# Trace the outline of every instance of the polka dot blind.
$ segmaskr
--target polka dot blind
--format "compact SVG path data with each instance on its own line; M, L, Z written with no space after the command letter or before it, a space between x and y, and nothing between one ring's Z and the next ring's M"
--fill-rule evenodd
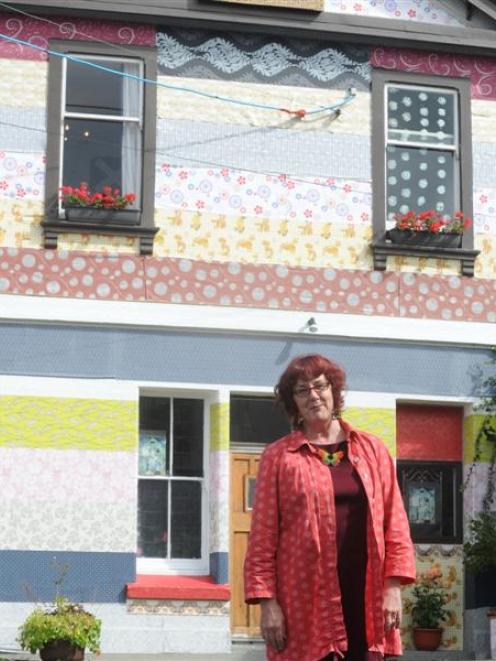
M403 85L387 85L386 167L387 222L390 227L396 212L405 213L411 209L417 213L431 209L450 216L460 207L459 194L458 150L459 144L457 91L453 90Z

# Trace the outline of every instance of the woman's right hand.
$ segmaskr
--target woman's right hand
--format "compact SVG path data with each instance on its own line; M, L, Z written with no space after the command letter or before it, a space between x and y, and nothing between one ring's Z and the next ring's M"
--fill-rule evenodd
M276 599L265 599L261 600L261 633L265 642L273 647L279 652L283 650L286 644L286 631L284 615L280 606Z

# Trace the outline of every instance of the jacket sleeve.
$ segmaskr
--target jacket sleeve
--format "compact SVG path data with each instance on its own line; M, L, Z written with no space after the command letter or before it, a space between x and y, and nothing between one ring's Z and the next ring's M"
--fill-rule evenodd
M385 559L384 570L384 578L397 577L405 584L415 581L416 575L415 554L410 532L409 524L402 497L397 480L395 463L384 445L381 460L381 471L383 482L384 518Z
M260 599L276 597L276 556L279 533L278 476L278 453L274 452L275 448L269 446L262 456L257 476L251 526L244 566L245 602L252 604L259 603Z

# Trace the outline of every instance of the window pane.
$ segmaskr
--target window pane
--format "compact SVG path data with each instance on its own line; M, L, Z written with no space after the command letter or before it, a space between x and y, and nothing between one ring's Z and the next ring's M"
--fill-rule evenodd
M135 155L140 151L141 136L137 125L118 122L93 120L65 119L64 127L63 185L77 186L85 181L93 192L101 192L104 186L110 186L114 189L117 188L124 193L135 193L139 198L140 192L138 188L139 159Z
M171 537L171 558L201 558L201 484L197 482L190 482L172 481L172 499Z
M410 525L413 541L420 543L434 542L445 543L459 543L462 538L462 509L461 476L461 463L455 462L419 462L400 460L397 465L398 479L402 493Z
M164 480L140 480L138 486L138 555L153 558L163 558L167 557L168 542L167 521L168 499L168 482Z
M389 86L387 94L388 139L393 140L413 142L422 142L434 144L448 144L453 145L457 143L456 128L456 121L455 94L439 90L435 90Z
M139 417L140 441L139 471L141 475L170 475L170 469L170 410L171 402L170 398L142 397L140 401ZM163 465L164 472L158 472Z
M81 113L136 117L141 115L141 90L142 84L137 80L100 70L90 64L103 66L133 76L139 77L141 68L139 63L88 58L77 55L73 56L91 63L87 65L67 60L66 92L66 111Z
M455 200L456 186L455 158L453 152L390 146L386 148L386 179L387 201L387 220L392 220L395 212L405 213L410 210L420 212L433 209L443 214L452 215L459 207L459 203Z
M281 407L276 405L273 397L262 397L232 396L230 406L230 437L231 443L268 443L290 432L290 426L287 418Z
M174 399L173 434L173 475L203 477L203 401L195 399Z

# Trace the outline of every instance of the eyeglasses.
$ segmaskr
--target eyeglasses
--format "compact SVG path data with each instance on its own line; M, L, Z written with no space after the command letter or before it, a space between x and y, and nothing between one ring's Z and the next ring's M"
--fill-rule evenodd
M296 397L303 398L308 398L312 390L319 395L330 387L330 383L326 382L327 383L320 383L303 387L296 388L293 393Z

